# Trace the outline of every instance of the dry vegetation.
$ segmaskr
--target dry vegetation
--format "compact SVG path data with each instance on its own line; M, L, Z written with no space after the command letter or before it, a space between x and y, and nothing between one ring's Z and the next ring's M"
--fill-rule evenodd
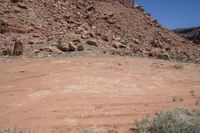
M172 110L158 113L152 118L145 118L140 120L136 120L135 123L136 128L133 129L134 132L139 133L198 133L200 130L200 111L196 110L190 110L177 108Z

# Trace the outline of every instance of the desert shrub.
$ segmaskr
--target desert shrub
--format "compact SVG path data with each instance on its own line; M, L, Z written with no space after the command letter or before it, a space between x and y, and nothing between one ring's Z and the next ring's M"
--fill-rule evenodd
M169 60L170 58L168 54L159 54L158 57L158 59Z
M184 109L174 109L169 111L157 113L154 118L145 118L141 120L136 120L135 123L134 122L136 129L135 127L134 132L139 133L199 133L200 129L200 111L194 110L192 111Z
M62 50L63 48L62 40L60 39L58 39L56 46L58 49Z
M25 133L25 130L24 129L17 126L17 125L13 128L10 128L3 130L0 129L0 133ZM27 132L27 133L31 133L29 129Z
M107 133L107 131L105 129L99 128L95 126L92 126L87 128L82 132L85 133Z
M82 45L78 45L77 50L80 51L84 51L84 46Z

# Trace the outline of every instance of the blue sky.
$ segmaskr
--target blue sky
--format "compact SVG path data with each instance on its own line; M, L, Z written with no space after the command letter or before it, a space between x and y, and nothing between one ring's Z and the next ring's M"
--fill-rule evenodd
M140 5L144 6L145 11L150 13L151 14L153 18L157 19L161 24L170 29L180 28L184 28L196 26L200 26L200 0L136 0L137 4Z

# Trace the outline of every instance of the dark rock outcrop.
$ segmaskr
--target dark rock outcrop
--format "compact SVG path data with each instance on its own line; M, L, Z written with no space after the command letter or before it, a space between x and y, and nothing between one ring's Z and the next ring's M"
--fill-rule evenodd
M173 31L182 37L183 37L197 44L200 44L200 27L193 27L191 28L182 28L173 30Z

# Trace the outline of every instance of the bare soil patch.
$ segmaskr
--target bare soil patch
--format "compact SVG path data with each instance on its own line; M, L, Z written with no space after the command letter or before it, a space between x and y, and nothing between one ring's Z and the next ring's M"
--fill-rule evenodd
M95 57L77 57L23 60L25 59L0 60L0 65L0 124L0 129L4 129L13 127L17 124L27 130L39 133L54 131L62 133L67 132L77 133L81 132L92 125L106 129L110 131L122 133L129 132L135 119L148 115L152 115L156 112L173 108L180 107L194 109L200 109L200 105L195 103L200 102L200 69L199 64L195 64L177 63L166 61L139 58L103 56ZM173 67L178 65L183 67Z

